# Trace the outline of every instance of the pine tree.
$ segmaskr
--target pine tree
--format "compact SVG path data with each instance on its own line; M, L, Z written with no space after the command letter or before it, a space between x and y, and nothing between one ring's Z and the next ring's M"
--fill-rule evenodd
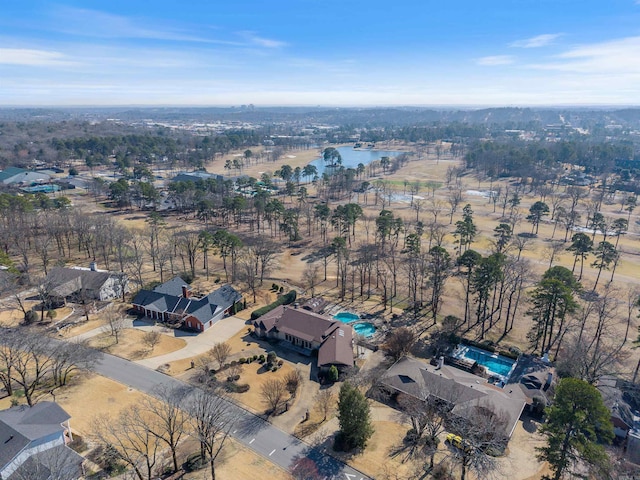
M365 448L367 442L374 432L371 422L369 405L364 395L354 386L346 381L341 387L339 395L338 410L338 415L340 427L339 438L339 444L341 443L344 450L350 450L354 448Z
M565 378L559 383L554 400L554 404L546 411L547 421L539 431L547 438L547 445L538 449L538 458L549 463L553 472L553 480L559 480L565 476L575 479L575 473L570 468L581 462L599 470L595 476L599 478L608 464L607 455L601 443L609 443L614 437L609 411L606 407L598 390L587 382L574 378Z

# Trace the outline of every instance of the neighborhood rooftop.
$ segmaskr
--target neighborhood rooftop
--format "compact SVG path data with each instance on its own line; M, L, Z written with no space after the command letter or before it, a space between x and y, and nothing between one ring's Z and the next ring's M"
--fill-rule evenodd
M526 397L520 388L516 385L508 385L503 389L490 384L487 380L448 365L442 365L440 368L405 356L397 362L384 374L381 384L395 391L403 393L425 401L431 395L454 405L452 412L462 415L471 407L484 407L498 415L504 415L507 422L505 432L510 437L526 404Z
M300 344L307 350L318 349L318 365L322 367L328 365L338 365L353 366L353 348L352 344L353 336L351 327L337 320L333 320L305 309L288 306L279 306L254 321L254 326L258 334L262 336L272 336L290 341L296 345ZM297 339L307 343L299 343Z

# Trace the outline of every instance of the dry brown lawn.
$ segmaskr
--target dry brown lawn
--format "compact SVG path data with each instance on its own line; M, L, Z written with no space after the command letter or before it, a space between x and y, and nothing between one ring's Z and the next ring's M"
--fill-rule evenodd
M403 463L403 455L394 455L395 451L402 445L402 441L408 429L407 425L400 425L396 423L387 421L373 421L375 432L369 441L365 450L356 454L348 454L335 452L331 453L372 478L385 478L393 472L396 476L391 478L406 478L415 468L415 463L410 461Z
M289 372L295 369L285 361L282 366L276 372L268 371L262 365L257 362L241 365L242 372L238 384L248 384L250 387L249 391L241 394L230 394L234 399L241 403L249 410L258 414L263 414L268 410L268 406L264 402L261 396L261 386L268 380L274 379L279 380L283 379ZM225 370L216 375L220 381L225 381L227 374ZM287 393L285 399L289 398Z
M145 332L135 329L124 329L120 334L118 343L115 343L115 337L111 336L109 332L101 333L89 340L90 346L106 351L111 354L130 360L136 360L158 356L182 349L186 346L186 342L182 339L167 335L161 334L159 343L151 350L145 345L143 340Z
M101 376L93 375L75 377L70 385L56 391L55 401L71 415L71 426L74 432L78 432L84 436L91 433L92 419L97 415L113 415L135 403L139 402L145 395L131 388ZM52 400L51 396L42 400Z

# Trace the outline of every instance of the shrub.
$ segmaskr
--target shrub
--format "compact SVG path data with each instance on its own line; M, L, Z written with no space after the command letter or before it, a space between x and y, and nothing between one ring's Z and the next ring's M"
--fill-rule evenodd
M270 363L275 363L277 360L277 356L275 352L273 351L269 351L267 354L267 361Z
M69 169L69 176L77 176L79 173L77 169L78 168L72 167L70 168Z
M24 319L24 323L26 324L30 324L36 322L38 319L38 313L32 310L30 310L25 314Z
M265 360L265 356L264 354L260 354L259 356L259 360L263 361Z
M273 366L271 370L272 372L276 372L278 369L278 367L277 366Z
M253 361L256 361L258 359L258 355L256 355L254 354L252 358Z
M270 304L255 310L251 314L251 320L255 320L261 316L281 305L288 305L294 302L296 298L297 294L295 290L291 290L291 291L284 295L282 295L276 300Z
M239 359L239 363L242 364L246 363L247 361L248 360L243 357L242 357L240 358Z
M338 381L339 376L339 372L336 366L332 365L329 370L328 373L327 377L329 381L334 382Z
M275 292L279 290L279 286L277 284L273 283L272 282L271 290Z

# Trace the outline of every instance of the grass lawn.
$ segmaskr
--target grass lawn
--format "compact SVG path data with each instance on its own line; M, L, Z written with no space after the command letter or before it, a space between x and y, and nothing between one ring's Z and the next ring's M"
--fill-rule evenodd
M103 333L91 338L89 341L90 346L100 349L108 353L130 360L137 360L162 355L182 349L186 346L186 342L182 339L167 335L160 334L160 342L151 350L145 345L143 340L145 332L135 329L124 329L120 334L118 344L115 343L115 338L107 332Z

